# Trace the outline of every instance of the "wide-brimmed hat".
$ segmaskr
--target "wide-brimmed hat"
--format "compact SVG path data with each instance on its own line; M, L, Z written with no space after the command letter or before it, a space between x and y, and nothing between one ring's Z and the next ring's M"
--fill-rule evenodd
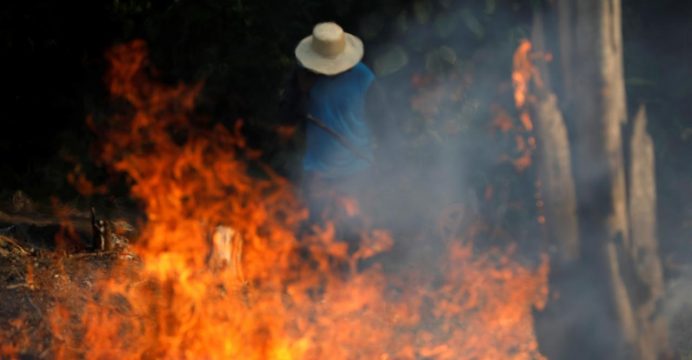
M296 59L306 68L320 74L329 75L334 75L345 71L355 66L363 58L363 44L361 40L354 35L344 32L340 26L332 22L318 24L314 27L312 35L305 38L299 43L295 50Z

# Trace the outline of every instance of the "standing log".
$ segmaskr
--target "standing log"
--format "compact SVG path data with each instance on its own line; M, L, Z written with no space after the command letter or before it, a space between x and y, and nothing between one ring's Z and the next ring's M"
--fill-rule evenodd
M539 151L538 158L539 176L541 181L548 237L551 244L555 244L557 248L556 254L560 263L567 264L576 261L579 256L579 237L576 207L576 198L574 182L572 175L570 152L566 128L554 94L547 93L538 98L534 110L536 124L537 142Z
M583 342L574 340L582 337L580 333L582 329L577 326L582 316L578 310L580 305L592 301L585 297L583 281L574 270L580 257L580 244L575 186L572 168L572 162L569 136L562 112L552 89L547 63L539 60L535 65L539 78L534 84L532 91L534 95L531 108L532 117L535 121L535 131L537 139L537 170L541 193L544 204L545 224L545 235L551 259L550 288L552 295L544 310L535 317L536 330L541 352L549 358L562 359L571 359L580 356L588 357L589 352L583 352ZM532 42L537 54L547 54L542 8L535 7L533 17Z
M602 349L610 356L632 353L638 334L632 305L629 296L626 282L629 273L625 268L629 259L623 257L623 246L629 242L629 228L622 137L622 128L627 119L623 70L620 0L571 0L559 4L570 9L561 13L574 32L572 36L562 35L565 41L575 40L573 44L565 44L571 51L570 59L571 69L567 69L570 88L567 92L571 106L575 136L575 171L578 195L578 208L582 229L583 271L589 271L599 301L590 311L596 323L583 325L604 328L614 328L610 335L612 344ZM599 340L595 338L585 341L594 342Z
M658 250L656 215L656 188L654 150L653 142L647 131L647 118L645 106L641 106L634 119L631 136L629 140L629 153L630 157L628 177L629 189L629 213L631 232L631 242L629 251L637 278L640 290L634 292L635 298L633 299L640 336L637 345L637 351L646 359L656 359L659 354L665 352L667 347L667 338L665 322L661 315L656 313L657 304L662 300L664 292L664 284L662 266Z
M535 101L532 101L532 113L535 120L538 151L537 155L539 177L541 184L541 194L543 199L546 219L546 227L549 244L553 245L557 249L553 254L553 263L569 264L577 260L579 256L579 237L575 186L572 171L572 164L569 137L563 116L549 82L549 74L544 62L539 62L536 66L540 80L535 87ZM539 54L545 53L544 26L541 12L537 10L534 14L532 37L534 48Z
M574 50L574 46L576 46L576 34L574 22L574 17L576 13L576 2L573 0L558 0L555 9L558 19L557 25L558 43L558 58L561 66L562 96L561 101L565 104L568 111L571 109L571 102L573 98L572 90L574 85L573 72Z
M559 0L558 5L560 53L566 109L574 135L573 147L580 228L581 257L574 277L582 279L592 288L582 290L593 292L590 304L575 303L578 307L572 313L579 314L576 327L581 327L581 339L575 339L572 348L583 347L597 349L593 355L600 358L656 359L661 350L657 348L659 324L652 318L655 300L661 293L660 261L655 250L655 221L653 159L650 141L643 130L642 120L638 119L630 146L633 161L629 175L629 194L623 152L623 130L627 118L624 79L620 0Z

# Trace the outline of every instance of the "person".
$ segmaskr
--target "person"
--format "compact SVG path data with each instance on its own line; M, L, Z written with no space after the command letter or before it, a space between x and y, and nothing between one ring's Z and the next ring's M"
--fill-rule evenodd
M372 122L379 120L372 117L379 117L372 108L384 108L383 93L375 83L375 76L369 67L361 61L364 53L363 42L355 36L345 32L334 22L316 24L311 35L302 40L294 50L299 65L292 75L282 101L282 114L290 121L303 123L305 132L305 148L302 160L302 191L308 207L311 222L319 222L325 217L335 221L344 220L354 220L366 204L372 177L374 161L374 140Z

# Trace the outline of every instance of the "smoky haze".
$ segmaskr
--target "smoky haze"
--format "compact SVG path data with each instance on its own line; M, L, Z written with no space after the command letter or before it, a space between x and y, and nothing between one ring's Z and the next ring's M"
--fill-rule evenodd
M484 224L495 229L472 240L477 249L517 244L520 250L515 256L533 265L541 253L555 254L554 239L546 238L541 222L540 193L536 185L536 151L530 152L531 165L520 169L515 162L523 156L516 139L537 136L523 128L512 98L512 56L522 38L531 39L531 10L512 10L501 7L444 4L403 6L395 16L375 12L363 17L353 32L366 39L366 61L375 71L388 99L385 106L389 119L373 125L378 136L378 177L375 185L379 225L392 231L396 240L394 250L383 259L390 268L414 267L424 271L435 268L449 229L439 224L451 213L458 217L454 229L461 240L472 225ZM678 75L688 71L683 62L692 56L681 44L686 44L684 17L690 10L673 11L672 3L655 5L637 1L623 2L624 70L629 124L623 128L625 146L639 105L646 104L648 112L648 129L654 141L657 191L658 244L667 289L655 312L666 319L671 351L676 354L688 354L692 304L689 227L684 224L690 212L686 186L690 173L686 155L690 151L687 133L690 122L684 119L689 110L681 94L689 91ZM581 270L555 267L550 284L561 283L559 296L575 306L567 310L550 308L537 315L537 333L545 355L572 353L573 358L631 358L616 335L618 322L603 293L610 284L593 259L580 262ZM556 95L566 121L573 160L578 149L590 146L575 136L575 125L560 73L559 40L555 33L546 33L546 51L554 57L543 65L548 69L544 78ZM595 189L604 180L607 169L594 165L575 178L577 189ZM579 194L580 213L596 212L605 202L604 192L583 192ZM548 28L557 26L558 19L548 6L539 10ZM580 237L585 244L599 237L582 224ZM571 343L569 338L556 340L556 330L582 339ZM584 326L585 319L594 319L594 326ZM505 115L511 122L503 127ZM630 154L623 148L626 162Z
M371 186L374 226L390 230L395 240L394 249L375 258L390 275L414 271L432 274L449 270L438 267L450 241L473 243L477 255L495 247L515 249L511 257L529 267L539 267L542 253L553 257L559 250L540 219L551 220L540 205L544 202L536 183L540 153L529 144L536 132L525 128L513 98L512 58L522 39L532 39L533 12L541 9L547 29L559 25L549 6L563 1L453 1L449 0L363 1L266 0L249 2L170 0L73 3L10 1L0 6L0 57L5 97L0 98L0 116L6 129L0 136L0 185L2 198L20 189L40 201L54 196L100 207L113 207L115 202L108 196L85 199L77 194L64 176L78 165L91 180L107 182L115 197L126 197L128 187L122 179L104 181L110 175L88 157L92 134L83 121L89 115L101 118L118 106L108 103L102 79L107 65L102 53L114 44L141 37L149 44L154 72L168 83L205 83L197 108L204 127L218 119L230 128L242 117L248 142L263 152L263 160L295 181L300 171L300 145L278 141L275 133L278 91L293 62L293 47L317 22L335 20L365 41L365 62L374 70L388 100L380 108L388 115L373 120L377 139L377 175ZM692 52L692 4L677 0L621 0L627 112L630 123L641 103L646 105L655 154L658 246L665 277L665 295L655 310L666 317L671 353L680 358L692 355L692 216L689 155L692 151L692 87L690 83ZM561 290L548 299L569 299L567 308L551 307L536 312L536 330L543 355L571 353L572 358L605 358L606 353L628 358L616 336L617 320L600 291L609 284L596 263L582 262L581 269L552 267L550 285ZM557 32L546 31L546 47L553 59L544 63L540 54L531 59L549 69L545 78L555 93L565 117L572 149L588 147L578 138L563 84ZM602 180L604 170L595 166L575 178L577 188L588 188ZM583 209L601 210L602 193L579 193ZM580 239L598 239L597 233L582 225ZM598 326L583 326L584 321L598 320Z

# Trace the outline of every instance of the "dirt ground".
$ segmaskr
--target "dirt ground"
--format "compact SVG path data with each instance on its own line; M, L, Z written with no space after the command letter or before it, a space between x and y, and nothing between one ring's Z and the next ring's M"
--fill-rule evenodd
M0 234L0 310L0 358L41 359L54 357L53 346L64 341L51 330L53 326L65 326L54 317L56 304L63 306L73 314L90 300L89 296L98 296L93 286L116 262L127 261L133 264L132 268L136 268L137 258L127 251L111 252L82 252L61 254L46 246L46 242L24 240ZM667 283L668 295L661 307L669 323L669 336L671 349L678 359L692 359L692 292L692 267L680 270L678 276ZM84 349L74 348L75 354L83 354ZM80 319L69 319L77 324Z
M77 309L83 306L96 292L91 290L98 276L105 274L115 261L133 259L124 253L90 253L86 252L67 254L62 254L34 243L20 240L5 236L0 236L0 305L0 340L0 358L52 358L52 343L63 341L50 330L56 320L51 316L57 303L69 309Z

